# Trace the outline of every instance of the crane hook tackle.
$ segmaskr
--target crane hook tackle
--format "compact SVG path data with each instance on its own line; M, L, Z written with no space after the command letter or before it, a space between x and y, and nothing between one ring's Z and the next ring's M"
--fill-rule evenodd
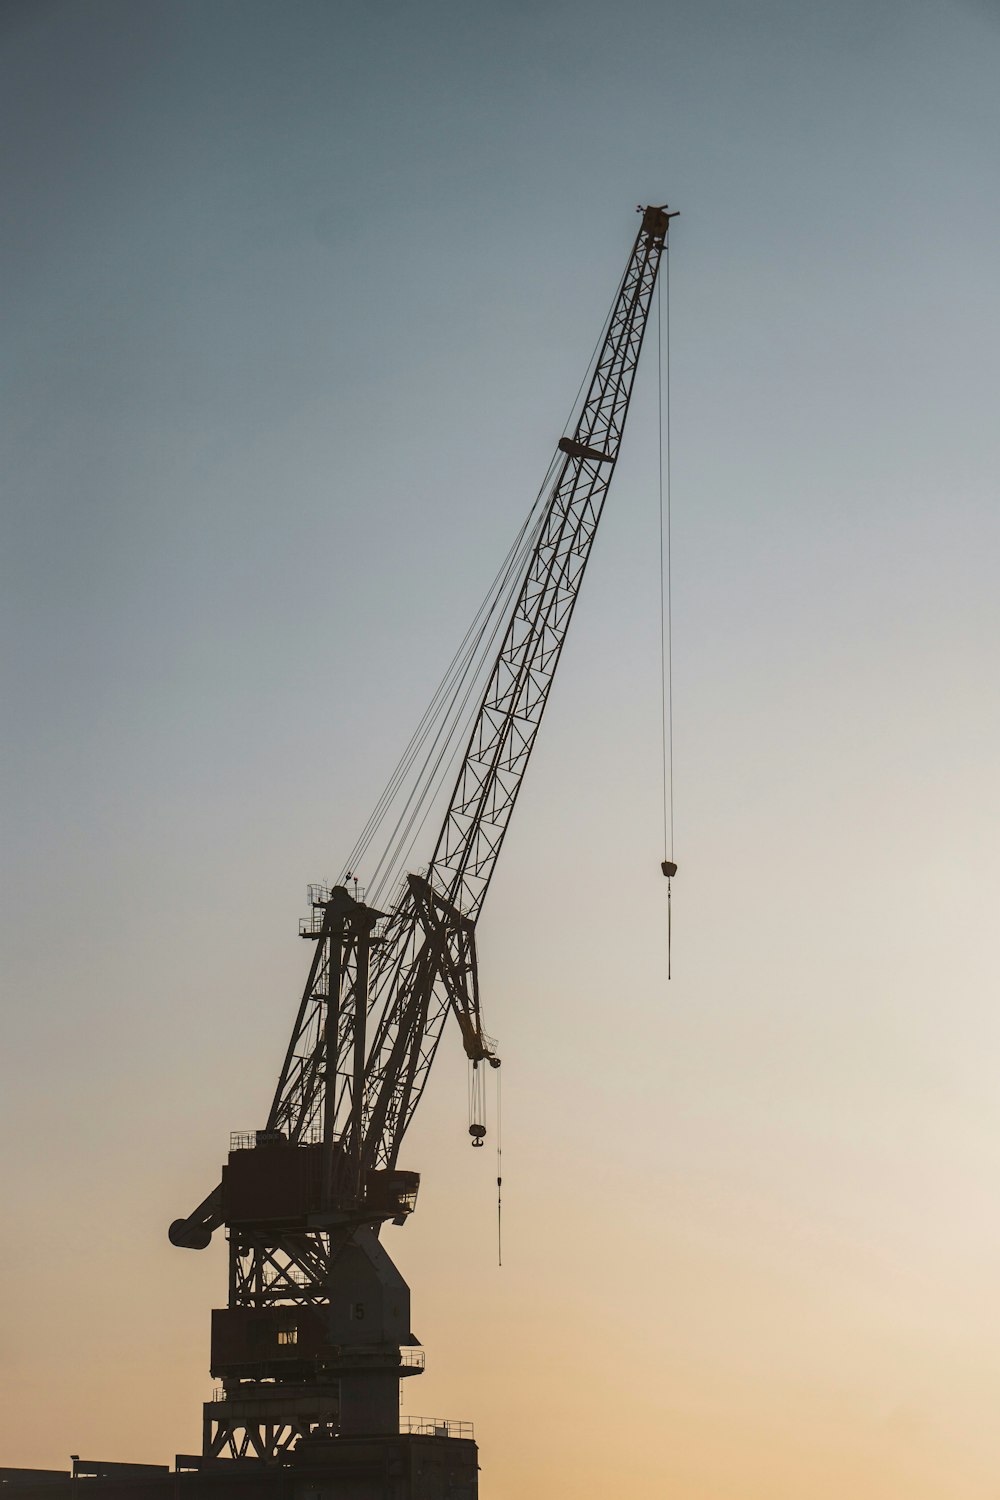
M474 1059L469 1070L469 1134L473 1148L482 1148L487 1131L486 1124L486 1098L484 1073L480 1071L479 1060Z
M676 875L678 867L674 861L665 858L661 863L661 869L668 882L667 889L667 979L671 979L672 962L671 958L672 940L671 885L672 877Z

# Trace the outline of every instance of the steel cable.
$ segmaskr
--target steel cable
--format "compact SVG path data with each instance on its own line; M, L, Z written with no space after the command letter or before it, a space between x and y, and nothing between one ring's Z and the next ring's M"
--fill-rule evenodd
M369 879L372 900L378 900L401 877L401 854L407 860L463 741L463 732L471 728L472 713L466 714L473 689L485 673L488 657L504 624L523 570L538 540L547 505L539 510L543 497L547 503L561 454L556 450L528 514L400 758L341 871L340 882L357 869L402 790L425 746L429 746ZM583 391L590 379L622 288L620 282L602 325L563 428L564 436L572 429Z

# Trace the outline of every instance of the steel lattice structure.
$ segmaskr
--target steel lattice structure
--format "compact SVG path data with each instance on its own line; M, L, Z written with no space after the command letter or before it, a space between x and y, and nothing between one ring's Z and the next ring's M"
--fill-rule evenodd
M221 1183L190 1216L170 1227L174 1243L200 1248L223 1222L230 1238L229 1308L213 1314L213 1371L226 1381L225 1396L206 1410L205 1454L274 1458L298 1437L318 1429L399 1431L388 1394L408 1368L399 1348L414 1342L408 1326L408 1292L377 1239L378 1227L389 1217L401 1223L414 1205L418 1178L397 1168L401 1142L421 1098L449 1010L457 1016L466 1053L475 1066L500 1063L481 1021L474 933L539 728L615 468L671 213L664 207L645 208L572 436L560 439L552 485L495 663L487 680L443 822L425 874L408 874L391 912L376 912L342 886L310 888L312 912L300 932L316 944L266 1128L233 1149ZM379 1336L335 1324L334 1297L361 1289L381 1319ZM256 1350L251 1335L258 1324L273 1342Z
M370 980L370 1006L383 1008L364 1071L366 1165L395 1165L402 1138L419 1100L449 1007L458 1014L468 1055L481 1060L488 1051L481 1034L474 974L474 924L483 904L537 734L617 460L664 240L644 224L634 245L573 436L561 441L562 463L553 486L541 530L480 707L424 883L411 876L399 903L386 921ZM268 1123L299 1139L315 1124L318 1111L319 1012L330 967L328 955L321 958L311 1001L305 999ZM351 1127L353 1078L343 1073L339 1078L335 1128L341 1133ZM351 1046L351 1007L342 1013L341 1051ZM430 954L436 937L440 958Z

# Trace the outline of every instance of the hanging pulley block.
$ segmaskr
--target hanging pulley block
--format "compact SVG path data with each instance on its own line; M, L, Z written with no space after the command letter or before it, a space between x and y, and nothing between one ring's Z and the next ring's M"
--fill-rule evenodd
M678 865L671 860L664 860L661 864L661 869L664 876L670 878L677 874Z
M469 1134L472 1138L472 1143L473 1147L482 1147L484 1143L484 1138L487 1134L486 1127L481 1124L473 1124L469 1126Z

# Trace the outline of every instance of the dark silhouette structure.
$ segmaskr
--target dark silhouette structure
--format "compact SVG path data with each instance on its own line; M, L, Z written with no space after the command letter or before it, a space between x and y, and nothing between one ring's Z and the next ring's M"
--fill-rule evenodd
M279 1463L263 1463L257 1459L220 1461L204 1465L201 1457L179 1455L173 1471L166 1466L73 1460L71 1471L0 1469L0 1496L9 1492L13 1500L77 1500L82 1494L102 1500L370 1500L408 1500L412 1495L434 1500L469 1500L478 1493L477 1448L472 1438L425 1433L369 1439L309 1439L301 1442Z
M477 1448L466 1424L400 1420L400 1381L420 1375L424 1356L411 1327L409 1290L379 1239L383 1224L403 1225L415 1207L420 1177L398 1165L401 1145L426 1084L445 1020L453 1011L474 1075L473 1099L479 1096L485 1067L500 1067L495 1045L482 1029L475 929L539 728L616 463L669 220L666 206L646 208L593 363L575 428L561 438L545 486L451 677L437 713L453 732L466 702L477 703L447 809L425 870L404 876L385 912L368 903L350 874L331 888L314 886L301 934L314 948L290 1041L264 1128L234 1139L218 1185L168 1232L174 1245L199 1249L223 1226L229 1242L229 1299L212 1314L211 1369L220 1386L204 1410L203 1451L175 1471L89 1478L90 1492L136 1496L231 1494L321 1500L476 1500ZM434 739L396 849L403 850L442 762ZM75 1482L68 1477L21 1487L40 1495ZM486 1125L476 1109L469 1125L473 1145L481 1145Z

